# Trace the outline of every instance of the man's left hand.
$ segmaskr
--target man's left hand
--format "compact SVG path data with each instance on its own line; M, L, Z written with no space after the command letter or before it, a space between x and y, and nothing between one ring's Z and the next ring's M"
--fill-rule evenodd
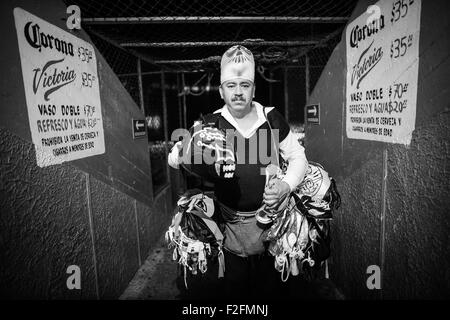
M278 208L283 202L290 193L290 186L285 182L281 180L276 180L272 182L265 188L263 198L266 205L266 210L273 210Z

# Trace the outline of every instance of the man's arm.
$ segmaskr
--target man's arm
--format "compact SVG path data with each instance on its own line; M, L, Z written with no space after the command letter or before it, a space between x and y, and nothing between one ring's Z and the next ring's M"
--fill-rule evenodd
M287 122L281 114L275 109L273 109L269 112L267 117L272 128L279 130L279 136L281 141L279 145L280 155L290 163L282 180L275 181L273 185L266 186L263 198L266 205L266 209L274 209L278 208L289 194L291 192L302 182L306 172L308 163L305 155L304 148L300 144L291 131Z
M180 151L182 148L182 141L178 141L172 148L168 156L168 165L175 169L179 169L179 167L181 163Z
M291 191L293 191L302 181L306 172L308 164L303 146L299 143L295 136L291 131L289 125L284 117L277 109L273 108L268 112L267 117L272 129L278 130L280 142L279 147L280 153L283 158L289 162L289 165L283 181L289 185Z
M280 144L280 152L284 160L289 160L289 164L285 174L282 180L274 180L273 184L266 186L263 198L266 205L266 209L271 210L279 210L281 204L286 204L285 199L302 181L305 175L308 163L305 156L304 149L295 138L293 134L289 132L285 139Z
M306 172L308 163L305 155L304 148L300 144L291 131L290 130L286 137L280 144L280 151L283 158L289 162L287 170L283 179L289 186L291 192L302 182Z

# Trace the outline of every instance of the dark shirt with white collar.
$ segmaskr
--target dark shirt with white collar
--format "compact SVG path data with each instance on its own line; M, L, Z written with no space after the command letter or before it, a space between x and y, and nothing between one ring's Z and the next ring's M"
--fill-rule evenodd
M237 123L230 113L226 105L206 118L214 119L219 128L232 132L235 136L234 140L236 160L235 172L233 178L214 181L215 194L218 200L234 210L247 212L256 210L262 205L264 189L266 181L265 169L269 163L277 164L277 154L290 163L284 179L293 191L303 179L307 164L303 146L297 141L284 117L274 108L265 108L257 102L253 102L252 107L256 108L258 118L254 125L246 131L242 131ZM278 154L274 149L278 143Z

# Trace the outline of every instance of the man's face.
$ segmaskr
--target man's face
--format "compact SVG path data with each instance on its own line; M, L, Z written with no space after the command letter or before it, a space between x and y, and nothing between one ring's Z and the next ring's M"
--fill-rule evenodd
M236 111L240 111L245 109L251 105L252 100L254 96L255 88L254 83L248 80L234 79L233 80L229 80L223 83L219 89L222 98L229 107Z

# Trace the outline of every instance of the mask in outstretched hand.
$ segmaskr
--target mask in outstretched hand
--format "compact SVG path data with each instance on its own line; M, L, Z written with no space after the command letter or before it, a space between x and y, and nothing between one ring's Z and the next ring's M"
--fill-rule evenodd
M197 122L190 130L190 136L186 137L183 142L183 147L181 151L182 155L182 166L188 171L207 180L222 179L230 179L234 177L235 167L235 155L231 137L227 137L224 130L219 129L215 125L210 123Z

